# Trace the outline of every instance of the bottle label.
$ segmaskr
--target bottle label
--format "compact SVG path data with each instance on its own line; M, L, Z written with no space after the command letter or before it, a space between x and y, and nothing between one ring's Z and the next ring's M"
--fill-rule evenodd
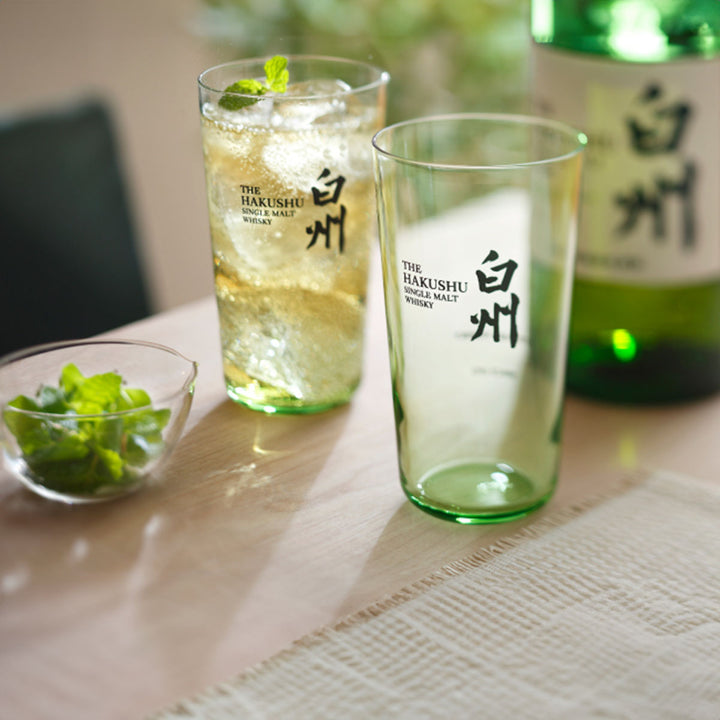
M576 272L579 277L625 284L668 285L711 280L720 275L720 61L697 58L661 63L632 63L576 53L534 43L533 50L533 88L535 112L570 123L586 133L589 141L586 153Z

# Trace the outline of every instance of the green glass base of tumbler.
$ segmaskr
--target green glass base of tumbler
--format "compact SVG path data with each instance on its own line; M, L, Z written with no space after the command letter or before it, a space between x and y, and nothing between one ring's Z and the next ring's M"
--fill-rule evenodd
M234 401L250 409L271 414L312 414L326 411L349 402L356 389L357 385L349 388L347 392L339 396L323 401L315 401L295 397L271 387L260 384L238 387L229 382L225 382L228 396Z
M543 493L533 481L510 465L502 462L464 462L443 466L425 474L412 486L402 477L403 489L410 501L423 510L437 517L463 524L486 524L506 522L520 518L539 508L549 500L554 490L554 483Z

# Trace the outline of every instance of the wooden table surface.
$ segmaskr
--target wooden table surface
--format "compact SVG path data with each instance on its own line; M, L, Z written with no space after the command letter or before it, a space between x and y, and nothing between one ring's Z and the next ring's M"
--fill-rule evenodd
M663 468L720 483L720 398L661 408L620 407L567 398L563 458L558 489L551 503L530 517L503 525L463 526L429 516L406 502L398 481L380 281L376 271L370 297L364 381L350 405L314 416L269 416L247 410L225 398L214 300L210 298L118 330L117 336L154 340L174 347L199 362L200 368L193 408L182 439L165 470L163 482L123 500L92 506L65 506L32 495L0 469L0 718L11 720L57 719L120 720L139 718L233 675L278 651L305 634L345 616L423 576L565 506L606 491L637 467Z

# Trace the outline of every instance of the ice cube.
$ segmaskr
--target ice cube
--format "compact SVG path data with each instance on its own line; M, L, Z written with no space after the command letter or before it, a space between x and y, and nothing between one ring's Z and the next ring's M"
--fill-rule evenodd
M288 85L286 92L282 97L292 97L315 98L330 97L348 92L352 90L351 86L339 79L314 79L306 81L293 83Z
M223 127L231 129L236 128L269 126L273 109L272 96L260 96L257 101L240 109L231 110L214 103L203 103L202 113L205 117Z
M346 109L346 103L347 93L353 89L346 83L340 80L317 79L296 83L289 85L286 93L278 97L275 107L272 121L273 125L291 128L300 128L318 124L335 123L343 119Z

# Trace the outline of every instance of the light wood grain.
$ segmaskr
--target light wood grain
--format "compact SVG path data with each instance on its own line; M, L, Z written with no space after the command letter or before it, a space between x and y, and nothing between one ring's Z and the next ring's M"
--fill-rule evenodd
M350 405L314 417L267 416L244 409L226 399L222 379L214 301L210 298L120 330L115 334L167 343L201 363L197 391L185 434L167 468L162 483L124 500L93 507L71 507L43 500L22 489L5 471L0 471L0 718L27 720L54 718L123 720L137 718L231 676L313 630L353 612L442 566L565 506L605 491L637 467L659 467L719 483L720 398L666 408L624 408L572 399L567 400L561 481L551 503L533 516L506 525L467 527L432 518L407 503L398 482L380 282L376 271L371 294L364 382Z

